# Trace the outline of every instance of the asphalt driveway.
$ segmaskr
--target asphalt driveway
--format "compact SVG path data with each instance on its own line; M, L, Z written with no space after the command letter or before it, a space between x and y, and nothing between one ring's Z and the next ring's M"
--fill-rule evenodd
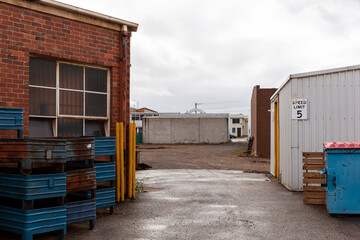
M191 170L158 170L138 171L137 178L141 183L139 189L146 192L137 193L136 200L118 204L113 215L109 215L107 210L99 210L95 230L88 231L88 223L73 224L68 226L68 232L65 239L82 239L87 240L112 239L211 239L360 239L360 216L345 216L341 218L331 217L326 211L325 207L308 206L302 203L302 194L289 191L276 182L270 180L265 174L245 173L240 171L224 170ZM35 239L58 239L54 232L41 235L37 235ZM16 234L6 238L6 233L0 232L0 239L20 239Z
M89 232L89 222L68 225L66 239L93 240L105 239L109 240L128 239L258 239L360 239L360 216L343 216L339 218L333 217L328 214L324 206L311 206L302 204L302 192L291 192L286 189L275 180L262 173L250 173L252 169L259 170L269 168L265 161L240 156L238 152L238 145L231 144L225 145L172 146L159 148L152 146L144 151L145 159L151 160L156 169L150 170L137 171L138 192L135 200L130 200L116 205L114 214L110 215L107 209L98 209L97 220L95 228ZM58 239L58 235L54 232L45 234L35 235L34 239L49 240ZM21 239L21 236L0 231L0 239L4 240L15 239ZM234 170L228 170L234 163L238 168L247 167L246 171ZM167 169L172 166L177 166L189 169ZM181 159L185 159L186 164L181 165ZM219 166L219 160L224 164ZM196 153L188 157L190 153Z

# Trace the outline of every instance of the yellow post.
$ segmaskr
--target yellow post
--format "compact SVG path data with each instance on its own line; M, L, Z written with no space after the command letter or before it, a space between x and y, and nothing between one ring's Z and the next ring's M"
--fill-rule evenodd
M133 142L132 125L134 124L130 123L129 126L129 147L128 151L129 159L128 170L129 174L128 179L128 197L131 198L132 198L133 194L132 195L133 185L133 180L132 173L133 169L132 164L132 160L133 156L132 151L132 140Z
M132 131L133 133L133 148L132 146L133 154L133 159L132 157L133 163L133 167L132 165L133 169L132 173L133 181L133 199L135 199L135 194L136 180L135 176L136 170L136 125L134 122Z
M279 167L280 163L279 154L279 103L277 99L274 103L274 126L275 148L275 177L278 178L279 178Z
M121 201L124 201L125 199L125 185L124 168L124 127L122 121L120 124L120 161L120 195Z
M120 170L121 163L120 158L121 160L120 151L120 139L121 135L120 130L120 123L116 123L116 201L119 202L120 200L120 192L121 188L120 183L121 181Z

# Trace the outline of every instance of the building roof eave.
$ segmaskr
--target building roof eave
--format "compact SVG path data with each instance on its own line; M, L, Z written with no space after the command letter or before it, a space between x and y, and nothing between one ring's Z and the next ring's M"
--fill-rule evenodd
M39 0L35 1L15 0L0 0L2 2L21 7L37 11L48 13L53 15L91 24L119 31L125 29L132 32L136 32L139 24L128 21L113 17L103 14L77 7L67 4L52 0ZM86 17L96 19L109 24L101 24L97 21L91 21L88 19ZM85 18L79 18L78 15L84 16ZM113 26L118 24L118 27Z

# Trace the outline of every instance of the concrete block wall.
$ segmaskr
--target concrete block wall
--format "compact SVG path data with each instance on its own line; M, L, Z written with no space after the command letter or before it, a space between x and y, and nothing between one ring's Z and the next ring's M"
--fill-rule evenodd
M194 118L196 117L186 118L183 117L179 118L151 117L143 118L143 143L175 144L178 143L222 143L228 141L228 117L220 118Z
M24 137L28 136L29 116L29 56L45 57L64 61L110 68L111 76L111 118L110 131L111 135L115 135L115 123L119 121L128 124L129 114L130 45L131 33L118 31L45 13L1 2L0 9L0 107L19 108L24 108ZM123 56L122 37L126 37L127 50L126 55L126 61L122 61Z

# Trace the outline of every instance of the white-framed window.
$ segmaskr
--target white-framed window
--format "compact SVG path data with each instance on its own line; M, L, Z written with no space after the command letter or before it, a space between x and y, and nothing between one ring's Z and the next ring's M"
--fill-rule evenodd
M236 124L240 123L240 119L234 119L236 118L232 119L232 123L235 124Z
M109 69L54 60L42 58L31 57L29 69L29 104L30 110L29 137L58 137L81 136L109 136L109 127L110 79Z
M236 129L234 128L232 128L232 133L235 133L236 131Z

